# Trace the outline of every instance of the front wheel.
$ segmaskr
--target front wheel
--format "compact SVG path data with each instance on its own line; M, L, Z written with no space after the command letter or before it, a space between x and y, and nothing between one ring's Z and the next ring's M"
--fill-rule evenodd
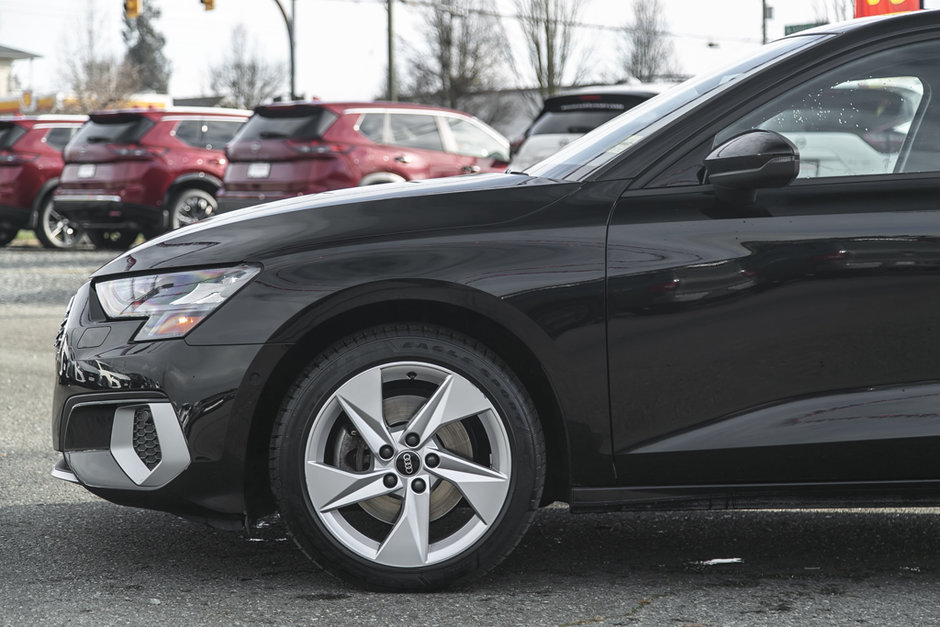
M43 200L36 217L35 235L43 247L54 249L67 249L74 248L79 242L82 236L82 229L76 224L55 210L51 193Z
M545 472L545 456L541 429L531 400L515 375L492 352L469 338L441 328L421 326L389 326L367 331L344 340L318 357L298 379L280 411L273 433L271 463L273 489L283 518L298 546L324 569L354 582L384 589L404 590L433 589L478 576L497 565L519 542L538 506Z

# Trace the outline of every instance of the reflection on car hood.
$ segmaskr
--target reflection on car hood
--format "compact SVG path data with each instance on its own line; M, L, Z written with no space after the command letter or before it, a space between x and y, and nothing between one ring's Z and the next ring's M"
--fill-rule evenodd
M291 252L376 238L390 239L416 237L420 234L506 223L537 210L574 190L578 185L520 175L486 174L414 182L369 186L305 196L238 210L173 231L130 250L99 269L94 276L162 268L172 268L251 261L259 262Z
M541 134L528 137L522 145L510 164L509 170L516 172L523 171L530 166L550 156L575 139L583 135L578 133L559 133L557 134Z

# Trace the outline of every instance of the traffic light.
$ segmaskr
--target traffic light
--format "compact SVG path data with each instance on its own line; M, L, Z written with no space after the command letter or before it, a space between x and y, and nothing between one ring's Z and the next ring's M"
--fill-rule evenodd
M126 18L131 19L137 18L139 16L141 7L141 0L124 0L124 13Z
M203 5L205 10L208 11L214 9L214 0L200 0Z

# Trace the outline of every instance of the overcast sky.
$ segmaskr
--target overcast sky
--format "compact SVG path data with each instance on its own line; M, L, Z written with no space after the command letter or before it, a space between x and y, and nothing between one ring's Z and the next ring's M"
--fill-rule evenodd
M296 0L297 87L298 93L330 100L373 99L383 88L387 57L385 0ZM168 41L165 52L172 63L171 92L176 98L209 94L209 67L223 60L233 27L244 23L259 54L273 62L286 63L288 56L285 24L273 0L215 0L215 10L205 12L198 0L141 0L158 3L164 16L156 23ZM40 95L62 89L60 67L78 41L90 10L97 15L102 50L124 54L120 35L123 0L0 0L0 44L41 55L39 60L17 62L13 67L25 86ZM692 75L728 61L758 46L761 38L761 0L662 0L669 31L674 34L678 71ZM586 0L582 21L597 26L578 30L581 51L598 80L621 75L618 36L611 28L630 21L631 0ZM768 0L776 12L768 24L769 40L782 36L786 25L814 22L828 0ZM420 40L423 7L405 0L395 4L396 34L410 41ZM513 20L505 20L508 44L525 68L524 54ZM506 15L514 12L512 0L496 0L497 10ZM940 8L940 0L926 0L925 7ZM289 8L291 0L281 0Z

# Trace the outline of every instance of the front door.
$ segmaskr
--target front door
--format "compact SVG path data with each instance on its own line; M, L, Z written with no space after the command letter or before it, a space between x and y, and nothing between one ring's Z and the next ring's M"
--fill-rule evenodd
M714 133L621 197L611 219L608 247L609 362L614 454L619 484L626 486L705 486L709 485L856 482L878 479L940 479L940 358L940 95L939 43L912 43L858 57L818 73L783 93L753 103L714 126ZM727 138L752 127L773 130L790 138L801 150L801 176L787 188L760 191L752 205L718 200L711 185L699 182L704 155Z

